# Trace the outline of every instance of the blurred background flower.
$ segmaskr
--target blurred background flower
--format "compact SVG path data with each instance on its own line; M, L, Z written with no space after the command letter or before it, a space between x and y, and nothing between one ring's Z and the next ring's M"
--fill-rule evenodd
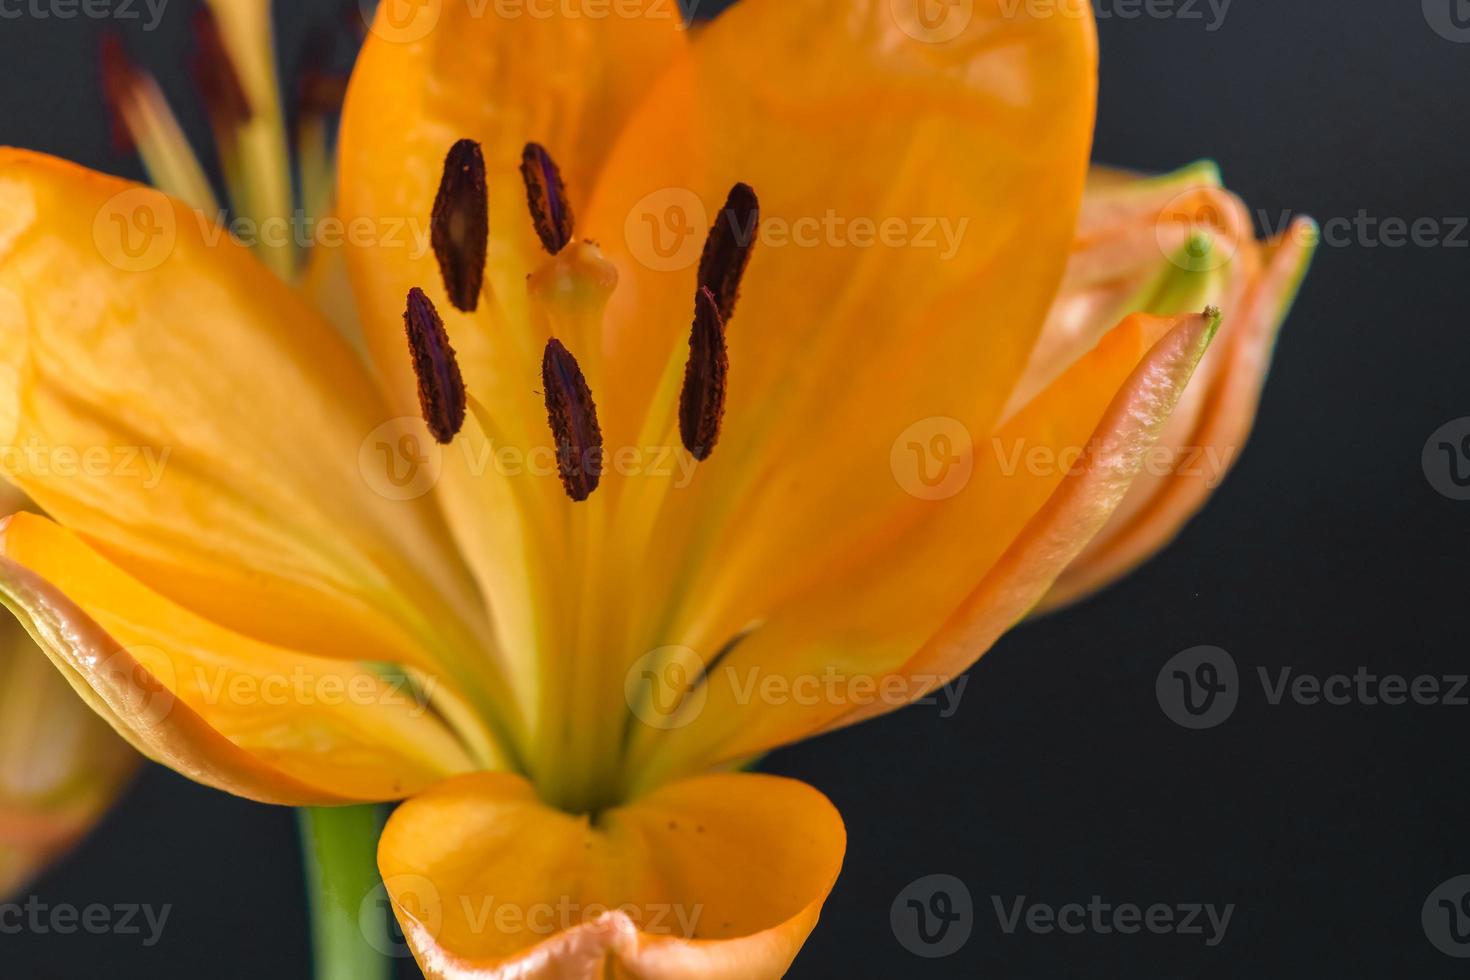
M0 616L0 900L16 891L47 864L79 840L104 813L137 767L140 757L83 702L15 619L9 615ZM8 486L0 486L0 508L6 515L25 508L26 500Z

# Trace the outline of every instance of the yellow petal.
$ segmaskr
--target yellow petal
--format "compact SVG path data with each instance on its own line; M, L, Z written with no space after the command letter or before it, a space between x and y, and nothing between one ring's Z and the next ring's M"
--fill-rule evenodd
M1093 111L1095 56L1092 17L1035 17L1000 0L978 2L949 38L923 34L886 0L743 0L698 33L690 52L661 80L613 150L586 222L620 270L620 284L611 301L604 365L592 379L610 450L679 444L672 422L692 314L700 246L733 183L746 182L760 195L761 229L728 332L730 389L719 446L691 477L668 490L648 550L634 537L620 547L638 556L636 609L648 612L634 627L630 660L663 642L721 643L753 621L774 614L815 581L841 575L852 546L884 535L916 503L890 475L892 441L916 419L952 416L976 432L987 432L1025 362L1061 274L1086 170ZM654 390L653 414L663 424L644 424Z
M524 521L524 502L496 473L493 454L504 447L521 452L551 442L539 389L543 337L531 337L526 278L545 257L534 233L519 165L526 142L542 142L561 167L574 213L580 214L592 191L593 178L636 101L687 41L675 0L622 0L608 16L569 16L562 5L527 6L516 16L487 16L472 3L421 4L409 17L383 3L354 69L344 109L339 150L339 210L348 227L365 229L346 250L368 348L400 412L416 413L415 386L402 335L403 301L410 287L422 287L443 313L470 393L487 407L496 431L480 434L477 424L444 454L444 471L435 490L485 594L492 600L503 648L528 660L547 640L536 633L533 589L540 583L527 570L527 556L549 551ZM429 244L429 221L448 148L461 137L479 141L486 162L490 226L486 287L473 317L453 310ZM554 479L534 481L532 493L559 505L561 492ZM535 670L521 664L516 679L535 681ZM534 694L522 689L523 700L534 704Z
M213 222L158 192L25 151L0 151L0 468L46 511L149 586L231 629L271 643L337 657L404 662L442 670L426 651L439 647L439 659L479 644L468 636L484 615L430 500L401 498L382 471L379 450L400 438L370 377L332 328Z
M698 694L664 717L643 713L635 733L648 754L633 786L747 755L829 728L894 710L944 683L979 658L1001 634L1028 611L1112 512L1141 466L1209 342L1216 319L1197 315L1170 319L1135 316L1125 321L994 436L975 443L958 465L968 480L951 498L934 502L926 520L896 529L881 547L860 553L862 573L835 577L755 628L712 668ZM697 677L700 660L679 664L684 676Z
M120 791L141 760L68 686L21 626L10 615L0 614L0 900L14 891L88 831Z
M809 933L840 869L846 841L841 818L824 796L804 784L768 775L713 774L676 783L590 819L547 808L525 781L508 774L474 774L442 784L402 805L388 822L379 846L379 866L402 928L429 980L593 980L607 976L665 980L758 980L782 976Z
M1249 285L1236 314L1227 318L1221 337L1201 367L1200 408L1187 428L1176 430L1173 421L1160 444L1173 450L1167 462L1136 484L1114 518L1058 580L1041 607L1049 610L1076 600L1116 580L1163 548L1204 505L1241 453L1250 434L1279 329L1289 311L1312 255L1318 233L1309 219L1299 219L1264 250L1263 271Z
M24 513L12 516L0 531L0 596L77 692L137 750L197 781L258 800L299 806L397 798L473 766L463 749L411 688L386 680L360 666L270 646L215 625L157 594L48 519Z

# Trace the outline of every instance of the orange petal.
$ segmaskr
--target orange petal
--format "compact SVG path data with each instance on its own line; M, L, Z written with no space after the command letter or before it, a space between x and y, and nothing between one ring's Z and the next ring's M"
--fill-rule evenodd
M197 781L254 799L292 805L316 805L397 798L472 766L463 748L432 714L418 693L349 662L312 656L271 646L215 625L156 593L47 518L21 513L0 526L0 596L77 692L138 751Z
M840 869L846 841L841 818L825 797L802 783L766 775L717 773L667 785L634 802L600 813L595 821L547 808L525 781L513 775L480 773L448 781L403 804L388 822L379 846L379 866L404 932L429 980L590 980L610 976L663 980L757 980L782 976L809 934Z
M1073 469L996 564L945 625L904 666L904 673L929 677L934 687L965 669L1038 603L1058 576L1111 516L1143 465L1144 457L1159 435L1219 325L1218 317L1185 317L1150 352L1112 402L1077 467ZM878 713L867 707L841 718L840 724L851 724Z
M1250 285L1236 314L1228 318L1221 340L1210 354L1210 376L1201 389L1201 407L1191 426L1176 435L1172 424L1162 443L1174 449L1171 464L1134 487L1112 521L1057 582L1041 606L1048 610L1070 603L1116 580L1163 548L1204 505L1240 454L1251 432L1277 336L1303 280L1318 236L1310 219L1300 219L1265 249L1264 270Z
M214 216L197 213L155 191L34 153L0 149L0 463L0 467L47 512L149 586L228 627L267 642L344 658L395 661L439 669L423 651L475 648L484 613L429 499L405 499L383 476L379 451L399 444L401 433L382 429L392 417L366 370L328 324L227 235ZM472 670L487 661L477 648Z
M0 613L0 900L14 891L88 831L117 795L141 760L68 686L16 620Z
M585 221L621 272L605 326L605 363L590 372L610 452L679 445L674 419L692 315L701 245L735 182L749 183L761 200L761 226L728 330L729 388L719 446L691 473L675 466L662 495L606 477L607 494L633 501L611 526L639 529L609 549L634 554L639 592L657 598L634 603L628 663L663 643L717 647L750 624L795 607L802 593L848 575L850 552L891 536L918 504L891 476L894 439L917 419L951 416L976 433L988 432L1027 359L1060 278L1086 172L1094 108L1095 48L1090 8L1075 16L1038 16L1004 0L949 6L956 14L927 30L889 0L741 0L698 33L690 51L660 81L617 143Z
M1176 318L1130 317L995 435L977 440L953 466L967 481L947 499L930 501L921 521L895 526L878 547L853 550L848 567L761 622L720 661L687 706L663 714L640 712L635 742L646 752L636 786L765 750L838 724L891 711L932 690L978 659L1002 632L1025 613L1118 504L1178 399L1212 336L1214 319L1199 314ZM697 678L706 647L693 648L701 653L653 665L649 686L671 683L671 672ZM677 705L663 689L664 705Z

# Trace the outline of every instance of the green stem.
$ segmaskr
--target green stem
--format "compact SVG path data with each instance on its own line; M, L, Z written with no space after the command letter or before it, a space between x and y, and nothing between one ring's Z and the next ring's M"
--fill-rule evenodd
M375 805L332 808L301 808L298 812L312 922L315 980L387 980L392 974L391 962L378 951L389 949L385 906L364 901L379 885L375 851L382 826L381 809Z

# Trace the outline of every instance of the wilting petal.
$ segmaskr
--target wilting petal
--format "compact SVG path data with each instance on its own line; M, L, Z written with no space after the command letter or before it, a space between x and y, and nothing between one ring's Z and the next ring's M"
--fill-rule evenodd
M270 646L212 624L156 593L46 518L18 513L0 528L0 597L86 702L142 753L201 783L267 802L303 805L394 799L473 766L464 750L412 688L386 680L362 666Z
M484 612L429 500L395 500L377 452L404 437L381 432L393 415L348 346L308 306L225 234L223 227L157 192L36 154L0 150L0 467L46 511L148 585L225 626L268 642L336 657L397 661L441 670L424 651L438 647L445 657L478 644L469 636Z
M717 774L677 782L591 819L547 808L524 780L508 774L473 774L442 784L403 804L389 821L379 847L379 866L401 925L430 980L593 980L611 975L649 980L757 980L782 976L809 933L840 869L846 841L841 817L821 794L799 782L765 775Z
M652 759L640 785L724 759L735 759L827 728L890 711L928 692L976 661L1004 630L1026 614L1122 499L1210 341L1216 320L1195 315L1168 320L1138 316L1125 321L1024 410L954 465L973 468L966 485L950 499L935 501L927 520L894 531L881 547L850 557L866 574L832 579L802 597L802 603L759 624L710 671L708 680L680 711L649 719L636 732ZM957 582L952 571L967 564L974 570Z
M0 899L11 893L86 833L109 805L141 760L70 688L16 620L0 612Z
M1251 283L1236 314L1228 317L1219 339L1201 368L1200 407L1188 428L1176 430L1173 421L1159 444L1173 451L1167 464L1140 478L1108 525L1058 580L1042 605L1045 610L1069 603L1116 580L1164 547L1203 506L1237 460L1249 437L1279 330L1288 313L1314 251L1317 233L1309 219L1299 219L1279 238L1264 248L1262 272Z

